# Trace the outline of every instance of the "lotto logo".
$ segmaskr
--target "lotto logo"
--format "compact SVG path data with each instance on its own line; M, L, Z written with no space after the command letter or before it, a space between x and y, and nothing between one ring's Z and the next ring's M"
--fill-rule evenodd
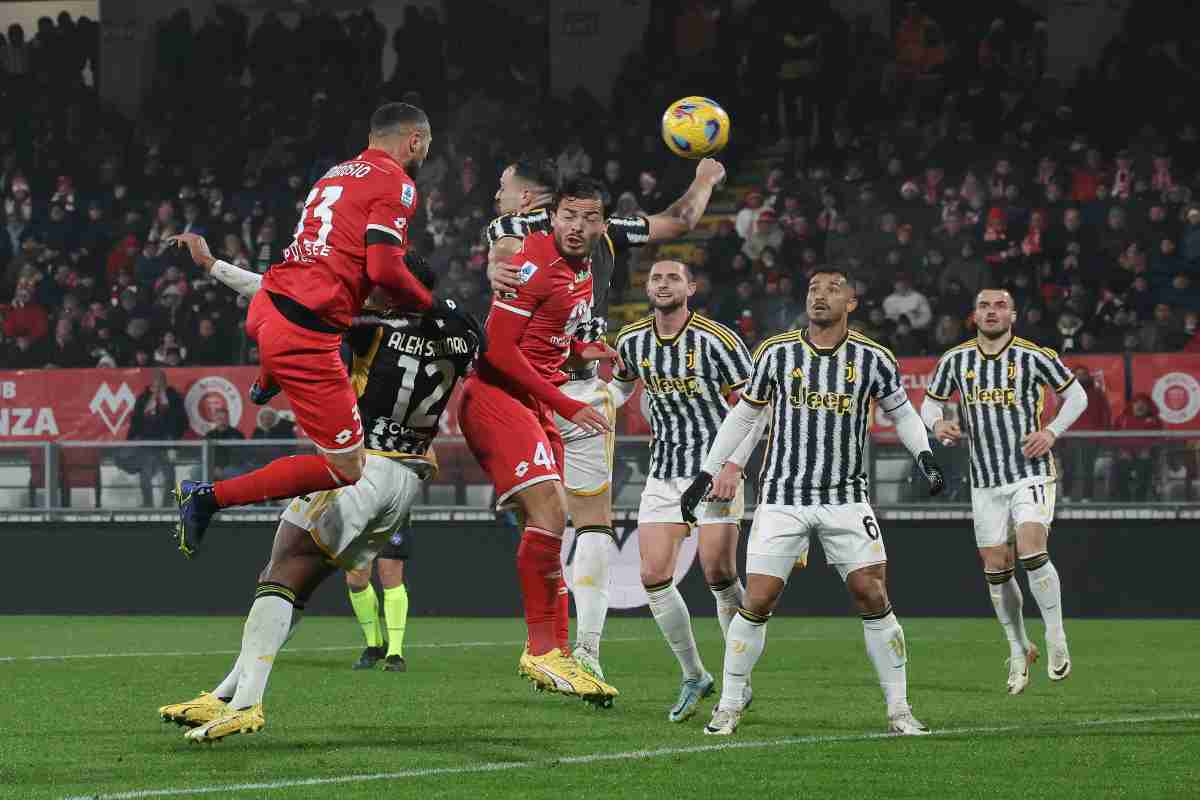
M529 463L525 461L521 461L517 466L515 470L515 475L518 477L522 477L528 472L529 468Z
M353 434L349 429L344 429L335 436L335 442L340 445L345 443L350 440Z

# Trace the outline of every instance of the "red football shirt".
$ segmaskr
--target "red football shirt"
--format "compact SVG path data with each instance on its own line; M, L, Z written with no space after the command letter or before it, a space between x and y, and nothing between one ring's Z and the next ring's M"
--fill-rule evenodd
M380 232L401 256L408 245L408 224L417 207L416 185L397 161L379 149L367 149L351 160L333 167L315 184L308 195L291 244L283 252L283 261L270 267L261 288L291 298L334 326L348 329L355 314L359 312L373 285L367 274L367 236L370 231Z
M531 233L523 240L521 248L510 261L519 268L522 284L514 296L494 297L488 319L489 351L478 366L479 376L488 382L505 388L518 397L540 394L531 390L530 382L547 382L555 387L567 381L561 369L571 351L571 345L575 330L590 321L593 281L588 258L573 264L559 253L552 233ZM535 375L526 375L524 364L515 363L523 357ZM548 397L538 397L554 406Z

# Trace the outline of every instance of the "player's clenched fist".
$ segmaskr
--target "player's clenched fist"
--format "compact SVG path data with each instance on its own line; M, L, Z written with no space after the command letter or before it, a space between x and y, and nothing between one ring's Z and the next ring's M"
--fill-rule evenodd
M934 424L932 431L935 437L945 446L952 446L960 440L962 436L962 432L958 423L941 420Z
M216 260L212 255L206 240L200 235L192 233L183 233L169 237L167 241L169 245L184 247L188 250L191 257L195 263L207 272Z
M697 178L709 181L712 185L716 185L720 183L724 180L726 173L724 166L717 160L710 158L704 158L698 163L696 172Z

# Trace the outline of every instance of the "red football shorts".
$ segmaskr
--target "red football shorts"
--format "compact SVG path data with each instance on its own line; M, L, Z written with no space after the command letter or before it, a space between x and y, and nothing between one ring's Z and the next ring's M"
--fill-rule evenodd
M340 356L341 335L314 331L292 323L279 312L265 291L255 294L248 311L246 326L247 333L257 341L260 354L260 385L278 385L286 396L299 426L321 450L334 453L348 452L362 443L364 435L355 392Z
M510 497L527 487L549 480L561 480L561 465L563 461L563 441L554 423L552 411L544 407L531 408L505 391L472 375L464 383L459 423L468 445L477 460L491 478L495 488L497 508L511 507Z

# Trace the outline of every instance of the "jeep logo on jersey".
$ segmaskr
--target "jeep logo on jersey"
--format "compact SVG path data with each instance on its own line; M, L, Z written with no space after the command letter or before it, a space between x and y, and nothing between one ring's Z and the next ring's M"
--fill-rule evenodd
M415 187L411 184L404 184L401 193L401 200L402 204L408 207L412 207L415 200Z
M634 609L647 605L648 599L641 582L638 529L636 521L614 522L617 545L610 563L609 604L610 609ZM674 573L676 583L682 580L696 560L698 545L698 535L691 535L683 540ZM568 587L574 592L574 572L572 564L574 553L575 527L568 527L565 533L562 551L563 574Z
M106 382L102 382L89 404L89 409L94 415L98 415L112 434L116 435L135 405L136 398L126 383L121 383L120 387L115 393Z

